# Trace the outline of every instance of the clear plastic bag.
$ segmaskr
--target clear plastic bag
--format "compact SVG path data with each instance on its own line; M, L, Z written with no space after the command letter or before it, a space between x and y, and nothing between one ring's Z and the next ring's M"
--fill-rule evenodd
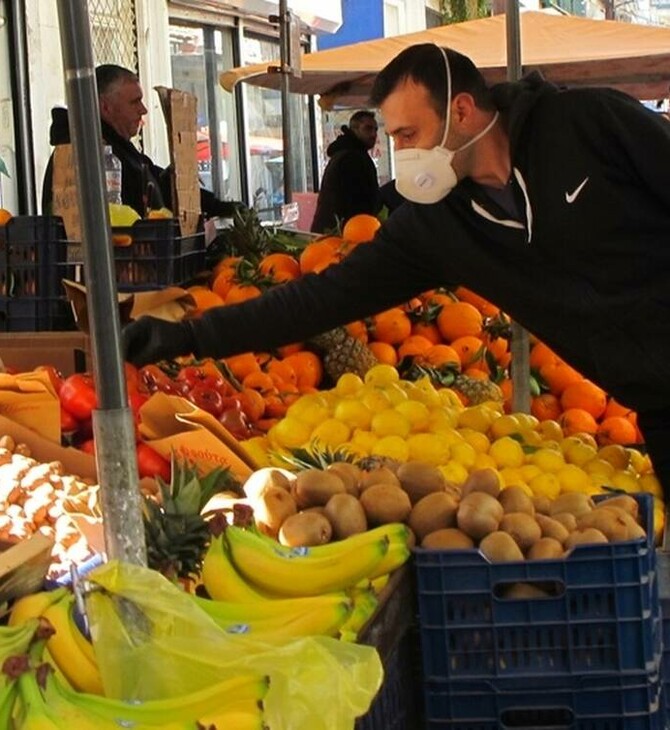
M112 561L90 572L88 579L96 588L87 598L87 609L95 651L107 696L133 701L167 698L195 691L219 681L248 672L270 676L270 689L264 701L265 722L271 730L352 730L356 717L366 713L384 677L381 662L375 648L340 641L327 637L312 637L291 641L280 646L268 645L244 636L225 633L183 591L156 572L138 566Z

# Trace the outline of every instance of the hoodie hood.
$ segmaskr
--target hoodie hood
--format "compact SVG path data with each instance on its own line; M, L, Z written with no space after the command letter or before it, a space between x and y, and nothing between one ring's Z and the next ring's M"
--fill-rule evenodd
M367 149L365 145L351 130L348 126L344 125L341 128L342 132L327 148L326 152L330 158L339 152L354 150L367 152Z
M51 110L51 115L52 121L49 133L50 146L55 146L63 144L68 144L70 141L68 114L67 109L62 107L56 107Z
M534 71L516 82L508 82L495 85L491 89L494 104L501 114L501 118L509 137L512 150L516 149L518 140L525 122L532 110L539 100L550 94L558 93L558 87L551 83L546 81L539 72Z

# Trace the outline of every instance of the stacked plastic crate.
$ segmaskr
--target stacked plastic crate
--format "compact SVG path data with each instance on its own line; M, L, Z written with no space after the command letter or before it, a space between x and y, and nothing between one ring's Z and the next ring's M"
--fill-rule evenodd
M497 730L501 728L547 728L569 730L662 730L665 719L661 675L661 623L653 532L652 498L648 495L636 495L648 538L617 543L578 546L563 559L490 564L478 550L442 551L416 549L415 555L420 629L423 660L426 728L461 730ZM512 584L529 584L544 589L539 598L505 598Z

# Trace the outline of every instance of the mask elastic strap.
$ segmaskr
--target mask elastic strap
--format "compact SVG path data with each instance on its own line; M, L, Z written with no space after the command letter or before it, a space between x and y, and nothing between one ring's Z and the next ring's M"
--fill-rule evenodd
M473 144L487 134L497 121L499 117L499 113L500 112L496 111L495 115L487 126L474 137L459 148L455 151L459 152L465 149Z
M437 46L442 54L444 61L446 70L447 92L446 120L444 134L439 147L445 147L450 124L451 88L452 90L451 81L450 64L447 52L441 46Z

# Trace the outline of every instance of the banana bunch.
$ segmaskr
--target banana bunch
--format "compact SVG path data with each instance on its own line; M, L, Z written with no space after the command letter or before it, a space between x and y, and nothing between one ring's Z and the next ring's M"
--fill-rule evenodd
M77 690L97 694L103 694L103 686L92 643L82 633L74 618L75 597L67 588L60 588L53 591L46 591L22 597L15 602L10 613L9 625L19 625L29 619L42 618L47 620L54 629L54 634L47 639L45 651L49 660L70 686Z
M10 676L13 670L20 670L25 664L25 655L38 630L39 624L38 619L31 619L18 626L0 626L0 666L2 670L0 674L0 728L9 728L16 699L16 685Z

